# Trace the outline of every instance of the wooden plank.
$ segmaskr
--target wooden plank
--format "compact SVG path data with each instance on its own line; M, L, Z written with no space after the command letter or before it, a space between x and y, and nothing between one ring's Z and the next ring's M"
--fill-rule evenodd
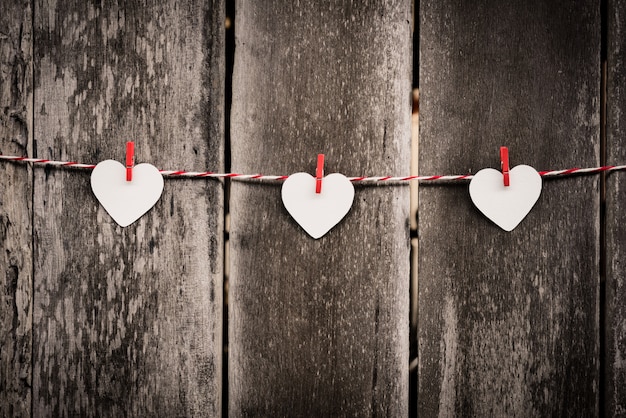
M35 416L218 416L221 412L223 192L221 182L197 180L167 180L162 197L152 210L125 229L114 223L91 194L88 172L54 169L36 169L34 187L35 272L33 412ZM135 140L137 163L147 162L164 169L206 170L223 168L223 1L218 0L97 2L36 0L35 5L35 135L37 156L52 159L67 159L94 163L106 159L124 160L124 141Z
M421 186L419 190L419 416L598 416L599 357L599 176L583 176L557 180L544 180L542 196L526 219L511 233L504 232L480 214L470 201L467 185ZM599 2L541 1L518 2L476 1L469 7L458 1L426 1L420 3L420 171L424 174L465 174L487 167L499 168L499 146L509 146L511 165L528 164L539 170L599 164L600 18Z
M409 387L410 395L409 416L416 416L417 412L418 366L418 301L419 297L418 288L418 257L419 244L417 227L418 213L418 182L414 181L410 183L410 219L411 239L410 272L410 363L409 369L410 373ZM414 87L413 92L412 119L411 164L411 175L419 175L418 163L419 159L418 145L419 139L419 90ZM414 34L413 43L414 50L416 49L415 45L419 43L419 37ZM416 63L415 52L413 61L414 73L417 72L415 67ZM414 10L414 19L418 19Z
M0 167L0 252L0 354L0 416L15 417L31 417L31 387L32 369L31 364L32 320L32 172L27 166L2 163ZM29 1L1 1L0 6L3 12L0 16L0 153L22 155L28 152L32 135L32 15Z
M353 207L341 223L319 240L313 240L291 219L282 204L279 184L233 182L231 190L231 263L229 306L229 413L236 416L402 416L408 412L409 187L377 187L357 186ZM241 1L237 6L235 68L233 78L232 136L233 171L289 174L301 171L314 172L317 152L326 154L325 173L340 172L346 175L397 175L410 172L411 1L343 2L336 1L308 2Z
M605 367L604 396L605 416L615 417L626 415L626 389L624 385L626 378L626 268L624 262L626 255L626 205L624 188L626 184L624 171L607 175L606 184L606 272ZM623 18L626 14L626 3L622 1L609 1L607 5L607 113L606 138L607 164L623 164L626 160L626 94L623 89L626 82L626 22Z

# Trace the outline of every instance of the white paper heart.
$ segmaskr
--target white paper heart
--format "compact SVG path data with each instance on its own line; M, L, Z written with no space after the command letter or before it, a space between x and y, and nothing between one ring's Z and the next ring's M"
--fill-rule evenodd
M315 193L316 179L308 173L296 173L289 176L284 182L281 193L284 206L297 223L312 237L317 239L323 236L341 220L348 212L352 206L354 195L354 188L351 182L342 174L334 173L323 178L321 194Z
M154 206L161 196L164 185L163 177L153 165L142 163L133 167L132 181L126 181L126 168L116 160L105 160L96 165L91 176L91 186L94 194L100 203L115 222L124 227L133 223Z
M489 168L481 170L475 174L469 185L469 190L471 198L476 207L488 218L505 231L511 231L526 217L540 196L542 187L541 177L535 169L527 165L519 165L510 170L510 186L504 186L503 174L499 171Z

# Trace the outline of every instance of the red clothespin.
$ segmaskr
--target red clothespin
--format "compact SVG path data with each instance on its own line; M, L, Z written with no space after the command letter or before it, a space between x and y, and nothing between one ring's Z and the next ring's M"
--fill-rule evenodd
M316 177L316 194L320 194L321 192L322 183L322 179L324 175L324 154L318 154L317 158Z
M500 149L501 167L503 175L504 186L509 186L510 184L510 175L508 148L503 146Z
M132 174L134 163L134 142L130 141L129 140L126 144L126 181L132 181Z

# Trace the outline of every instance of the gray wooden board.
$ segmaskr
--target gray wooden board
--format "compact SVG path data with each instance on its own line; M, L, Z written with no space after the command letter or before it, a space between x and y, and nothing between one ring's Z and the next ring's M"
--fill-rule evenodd
M33 415L38 416L218 416L221 412L223 192L219 180L166 180L163 194L153 209L126 229L115 224L92 194L89 171L36 168L34 178L34 226ZM175 1L85 2L81 0L58 2L35 1L35 80L34 115L35 151L38 157L96 163L105 159L124 160L126 140L135 140L136 163L148 162L162 169L219 170L223 168L224 47L223 1Z
M606 321L605 408L606 416L626 416L626 264L626 197L625 190L626 180L624 171L608 174L606 185ZM626 22L624 18L626 11L626 3L621 0L608 3L607 94L607 164L622 165L626 163L626 95L623 88L626 83Z
M598 416L599 373L599 176L581 176L543 181L543 191L535 207L516 229L507 234L484 217L471 203L467 184L420 186L419 193L419 416ZM528 164L539 170L597 165L599 161L600 57L600 11L598 2L545 1L507 2L481 0L468 5L452 0L430 1L420 3L420 172L428 175L474 173L485 167L500 168L499 146L509 146L511 165Z
M32 267L32 171L25 165L18 165L2 162L0 168L0 289L0 417L30 417L31 389ZM0 153L11 155L27 154L32 133L32 15L29 1L2 1L0 19Z
M318 241L308 237L282 206L280 184L233 182L231 190L231 262L229 305L229 410L232 416L402 416L408 412L409 188L405 186L378 187L356 186L355 202L344 220ZM232 138L232 170L245 173L290 174L297 172L314 173L317 153L326 154L325 173L341 172L346 175L401 175L409 172L411 93L411 5L409 1L339 2L241 1L237 4L235 69L233 79Z

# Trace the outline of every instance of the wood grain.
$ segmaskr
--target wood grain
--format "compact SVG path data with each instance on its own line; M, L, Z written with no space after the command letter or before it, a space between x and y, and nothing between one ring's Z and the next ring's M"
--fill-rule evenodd
M223 192L220 181L167 180L161 199L151 211L127 228L116 226L91 193L88 172L36 168L34 184L34 260L33 415L39 416L218 416L221 412ZM223 1L216 0L96 2L36 0L35 5L35 152L38 157L96 163L105 159L124 160L124 142L135 140L136 163L147 162L164 169L215 170L223 169L223 79Z
M32 324L32 173L28 166L3 163L0 167L0 253L0 353L0 417L31 417L31 399L32 367L31 362ZM21 155L29 152L32 136L32 11L29 1L5 1L1 3L0 26L0 153Z
M229 409L231 416L403 416L408 412L409 187L356 187L355 202L345 219L320 240L313 240L291 219L281 203L280 185L233 182L231 200L231 251L229 345ZM233 171L275 174L314 173L317 153L326 154L325 173L341 172L346 175L397 175L409 172L411 93L411 2L383 0L371 2L341 1L304 2L240 1L237 8L235 68L233 78L232 136Z
M419 416L599 416L599 176L586 176L544 181L541 197L526 219L513 232L505 233L484 217L471 203L466 185L421 186L419 190ZM486 167L499 168L499 146L509 146L511 165L528 164L539 170L599 164L600 102L600 12L598 2L545 1L509 2L477 1L464 8L458 1L429 1L420 2L420 171L424 174L470 174Z
M626 215L626 196L625 192L626 180L624 172L616 172L607 176L606 185L606 310L605 386L605 415L613 417L626 416L626 360ZM623 164L626 159L626 94L623 89L626 82L626 23L623 18L626 13L626 6L625 2L608 2L607 25L607 123L606 127L607 143L607 164Z

